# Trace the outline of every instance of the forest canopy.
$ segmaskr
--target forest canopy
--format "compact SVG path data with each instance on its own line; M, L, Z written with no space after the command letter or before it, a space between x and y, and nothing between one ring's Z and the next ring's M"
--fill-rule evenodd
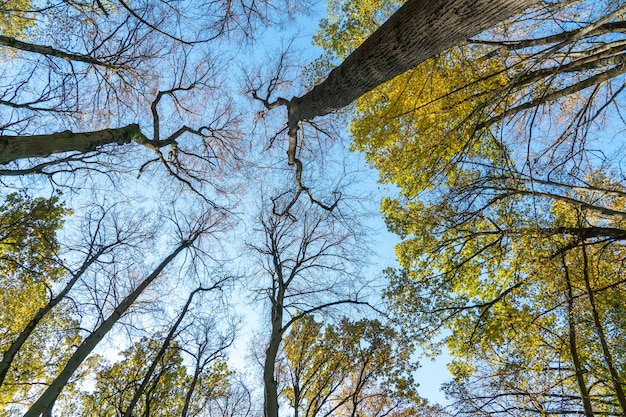
M413 336L435 351L444 344L453 358L450 369L454 379L445 389L457 413L465 415L622 415L626 409L624 393L623 322L624 194L622 93L624 88L623 42L624 6L618 2L552 2L447 51L359 99L350 126L354 149L365 153L368 162L380 172L380 181L398 186L399 195L385 198L380 206L388 227L403 239L396 249L399 267L387 271L390 284L385 296ZM364 37L375 24L369 12L355 13L356 4L337 2L317 39L332 59L344 56L359 42L351 43L354 33ZM394 6L375 4L375 11ZM348 32L344 42L336 40Z
M229 1L64 1L9 0L0 3L0 350L0 416L355 416L622 416L626 413L625 296L626 183L622 143L626 5L616 0L328 1L311 45L295 27L318 16L320 4L297 0ZM445 352L450 358L445 405L420 397L419 360ZM384 244L372 222L375 211L397 237L396 263L378 261ZM379 189L369 182L362 159L379 174Z

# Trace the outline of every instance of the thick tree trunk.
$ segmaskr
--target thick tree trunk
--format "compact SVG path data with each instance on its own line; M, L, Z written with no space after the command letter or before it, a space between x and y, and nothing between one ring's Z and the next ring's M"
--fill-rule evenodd
M312 119L342 108L350 104L364 94L455 45L474 36L504 20L513 16L536 4L540 0L408 0L382 25L336 68L332 70L325 80L301 97L293 97L286 105L288 109L288 130L289 142L287 152L289 165L296 165L297 175L302 172L301 162L296 158L298 125L300 121Z
M539 2L538 0L409 0L339 66L333 70L325 80L303 96L293 98L289 105L289 115L290 125L295 122L321 116L346 106L370 90L453 46L458 43L477 35L483 31Z
M66 385L72 375L97 345L113 326L151 283L158 277L166 266L181 252L192 244L193 239L183 243L179 246L157 266L153 272L141 282L142 283L120 303L108 318L85 339L76 350L58 376L52 381L50 385L24 415L23 417L39 417L55 401L59 394Z
M272 328L269 343L267 348L263 374L264 382L264 417L278 417L278 393L277 382L275 378L275 367L279 349L282 340L283 326L282 328L283 314L283 307L284 291L281 284L278 296L272 307Z
M108 144L126 144L134 140L146 140L137 124L131 124L124 127L107 129L90 132L74 133L70 131L49 134L29 136L0 136L0 165L25 158L46 157L54 154L72 151L83 152L88 152Z
M408 0L400 9L342 63L330 73L326 80L301 97L295 97L287 103L290 141L288 152L289 164L296 164L297 130L298 122L324 115L332 111L345 107L370 90L464 40L468 39L539 2L539 0ZM34 136L0 137L0 165L22 158L44 157L57 153L71 151L87 152L108 143L127 143L136 136L142 136L137 125L130 125L123 128L81 133L65 132ZM66 59L77 59L81 56L66 53L59 56L59 52L39 46L43 49L35 52L56 56ZM5 38L0 41L30 51L36 46Z
M116 68L117 66L113 64L89 55L67 52L48 46L35 44L22 41L15 38L2 35L0 35L0 46L8 47L19 50L59 58L68 61L81 62L96 66L99 66L107 68Z

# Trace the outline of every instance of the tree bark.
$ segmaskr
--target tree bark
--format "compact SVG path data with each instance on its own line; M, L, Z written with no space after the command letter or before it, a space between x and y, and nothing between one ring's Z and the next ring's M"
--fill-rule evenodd
M462 41L466 40L537 3L537 0L408 0L404 5L336 68L329 75L325 80L303 96L293 98L289 104L289 115L290 125L295 122L324 115L348 105L365 93Z
M66 385L72 375L97 345L113 326L151 283L157 278L168 264L175 259L177 255L193 243L193 239L182 243L156 267L154 271L140 283L138 287L127 296L115 309L110 316L95 329L80 345L69 359L64 368L56 378L52 381L50 385L22 417L38 417L55 401L59 394Z
M300 121L312 119L342 108L378 86L409 70L460 42L464 41L536 4L538 0L408 0L382 25L336 68L332 70L325 80L301 97L294 97L287 103L288 115L288 130L289 142L287 152L289 165L296 165L298 175L302 170L301 163L296 157L298 125Z
M266 350L266 355L263 372L265 397L264 406L264 417L278 417L278 395L277 382L275 376L275 366L279 348L282 341L282 337L284 329L282 325L283 317L284 287L280 285L277 296L272 305L272 327L269 344Z
M59 58L68 61L81 62L96 66L115 69L117 66L113 64L89 55L76 53L66 52L49 46L41 45L25 42L9 36L0 35L0 46L4 46L23 51Z
M409 0L340 65L332 71L326 79L301 97L295 97L286 103L288 110L289 140L288 154L290 165L297 164L296 155L298 122L319 117L346 106L370 90L453 46L457 43L468 39L539 2L535 0ZM87 152L105 144L114 143L122 144L130 142L136 136L142 136L137 125L130 125L123 128L81 133L64 132L45 135L0 137L0 165L22 158L46 157L55 153L71 151ZM66 59L81 60L97 66L98 62L89 62L75 54L61 53L50 48L40 46L37 52ZM32 50L35 46L6 38L0 41L25 50Z
M576 328L574 314L574 302L573 291L568 269L564 254L561 258L564 271L565 279L568 291L567 297L568 309L569 343L570 353L571 354L574 367L576 380L579 388L584 410L585 417L594 417L593 409L590 399L589 392L584 377L584 371L578 355Z
M67 131L49 134L28 136L0 136L0 165L9 163L23 158L45 157L58 153L73 151L82 152L88 152L108 144L126 144L134 140L145 140L145 136L141 132L138 124L131 124L124 127L107 129L97 131L77 133Z

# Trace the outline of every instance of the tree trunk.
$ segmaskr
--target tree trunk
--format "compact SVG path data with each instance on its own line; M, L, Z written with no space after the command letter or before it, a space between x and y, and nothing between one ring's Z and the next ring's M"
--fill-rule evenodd
M622 411L622 415L626 415L626 397L620 376L615 366L613 357L610 350L599 313L596 305L594 292L591 286L589 274L589 261L584 240L582 243L583 265L583 276L588 297L592 312L594 324L599 339L606 364L609 370L619 404Z
M132 413L140 398L146 389L151 378L158 365L159 361L163 358L172 341L179 326L186 315L195 294L206 289L202 288L196 288L189 296L182 310L173 326L171 328L162 344L160 349L156 356L153 359L151 364L143 378L141 383L135 392L130 402L123 415L123 417L132 417Z
M278 351L282 340L283 326L282 328L283 314L284 288L281 282L278 292L278 295L273 302L272 311L272 327L269 344L266 350L266 355L263 374L264 382L264 394L265 398L264 405L264 417L278 417L278 395L277 382L275 378L275 368Z
M289 164L296 164L295 156L297 143L296 137L298 122L324 115L332 111L345 107L370 90L455 45L536 4L540 0L409 0L393 15L322 82L303 96L293 98L287 103L290 144L288 150ZM135 136L142 136L137 125L130 125L123 128L81 133L64 132L45 135L0 137L0 165L22 158L44 157L57 153L71 151L87 152L105 144L114 143L128 143ZM58 51L43 48L39 53L58 56ZM76 59L81 57L65 53L61 59ZM20 43L21 49L33 49L33 45ZM15 40L0 39L16 48Z
M483 31L537 3L539 0L408 0L404 5L336 68L329 75L325 80L303 96L293 98L289 104L289 116L290 126L299 121L324 115L332 111L345 107L364 94L381 84L435 56L458 43L477 35Z
M49 134L29 136L0 136L0 165L25 158L46 157L54 154L72 151L83 152L88 152L108 144L126 144L138 139L145 139L137 124L131 124L124 127L107 129L97 131L77 133L67 131Z
M41 45L25 42L9 36L0 35L0 45L23 51L55 57L68 61L81 62L96 66L115 69L117 65L105 61L89 55L66 52L49 46Z
M584 415L587 417L594 417L593 409L590 399L589 392L584 377L584 371L578 355L576 328L574 314L574 302L573 291L568 269L564 254L561 258L568 292L567 294L569 337L569 347L574 367L575 375L581 396L584 410Z
M198 358L198 362L196 365L191 383L186 393L182 411L181 412L181 417L189 417L189 411L191 403L191 400L197 386L198 380L199 380L202 369Z
M109 317L84 340L69 359L64 368L45 391L22 417L39 417L56 399L69 380L71 376L113 326L151 283L156 279L167 265L181 252L192 244L193 239L182 243L168 256L160 263L152 273L141 282L139 286L126 297L115 309Z

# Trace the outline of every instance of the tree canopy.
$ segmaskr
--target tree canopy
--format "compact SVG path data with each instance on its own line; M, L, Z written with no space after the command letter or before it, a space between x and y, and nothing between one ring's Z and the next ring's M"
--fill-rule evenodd
M626 193L621 140L626 5L619 1L557 0L329 1L313 42L324 51L316 58L294 28L316 6L300 0L36 2L19 0L0 3L0 289L0 415L205 416L303 416L612 415L626 414L624 284ZM389 230L400 236L396 263L381 271L371 271L378 235L368 225L378 194L363 178L361 160L347 151L356 151L378 172L385 191L380 210ZM416 372L421 354L436 355L444 348L451 357L447 407L421 399ZM275 33L293 37L281 45Z
M403 239L395 249L400 267L389 270L388 300L417 340L433 350L444 344L454 359L450 366L454 379L446 389L462 415L552 415L585 414L622 415L624 411L624 370L621 366L622 326L611 319L622 309L610 300L623 297L624 181L620 142L623 71L621 46L624 9L620 2L546 2L535 11L445 52L359 99L350 126L354 149L364 152L369 162L380 171L381 182L397 185L400 194L383 199L381 208L389 228ZM365 36L376 24L367 10L357 13L350 2L337 2L317 39L330 53L319 65L346 54L355 45L336 37L339 32ZM393 3L370 5L378 11L395 7Z

